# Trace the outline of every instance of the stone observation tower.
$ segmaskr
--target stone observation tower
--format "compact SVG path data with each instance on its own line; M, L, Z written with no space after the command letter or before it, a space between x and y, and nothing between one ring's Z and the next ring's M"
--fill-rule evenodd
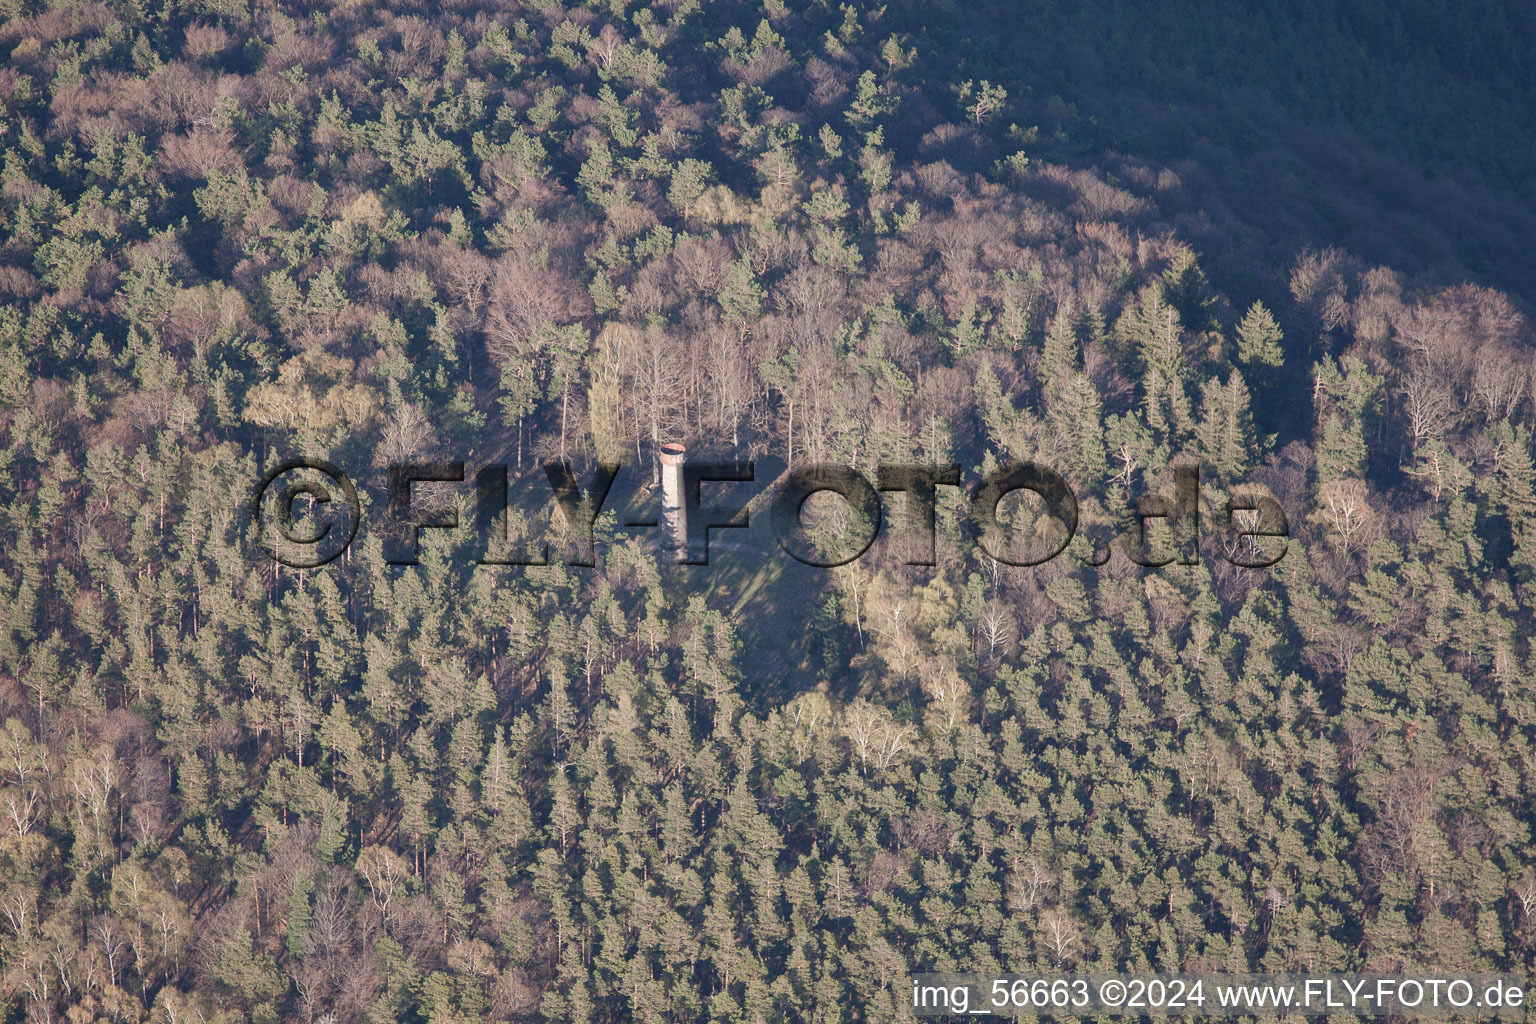
M686 519L684 491L684 468L686 449L684 445L674 442L661 445L660 453L662 500L664 525L663 544L675 550L685 550L687 542Z

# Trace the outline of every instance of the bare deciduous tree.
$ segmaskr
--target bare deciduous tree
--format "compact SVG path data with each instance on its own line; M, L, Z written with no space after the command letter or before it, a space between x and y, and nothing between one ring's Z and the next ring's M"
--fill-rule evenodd
M1370 505L1368 488L1363 481L1351 477L1328 482L1321 490L1319 497L1320 508L1313 516L1332 531L1342 551L1348 553L1358 544L1375 519L1375 509Z
M1433 775L1423 770L1403 767L1394 773L1381 789L1375 820L1368 830L1361 849L1365 866L1378 878L1386 874L1422 872L1431 887L1434 883L1435 816L1438 806L1434 795L1435 781Z
M375 451L374 464L380 466L392 465L422 452L436 442L436 434L427 415L414 403L402 402L395 411L393 416L382 432L380 443Z
M1340 250L1330 248L1320 251L1309 250L1301 255L1293 269L1290 280L1290 289L1298 304L1315 318L1323 331L1330 331L1344 324L1349 312L1345 276L1348 260Z
M981 610L978 620L978 624L983 641L988 644L988 659L997 658L1000 650L1005 651L1012 636L1014 625L1013 617L1005 605L996 601L989 601Z
M1055 888L1057 881L1054 873L1039 857L1031 857L1015 867L1010 876L1010 906L1016 910L1032 910Z
M1403 380L1399 391L1412 435L1415 449L1429 440L1438 440L1454 425L1456 417L1456 405L1452 394L1443 377L1435 374L1426 367L1418 367Z
M1530 384L1530 372L1511 352L1500 352L1482 357L1475 366L1472 389L1490 422L1496 422L1514 417L1527 396Z
M1066 911L1059 907L1054 907L1041 914L1038 934L1039 940L1051 958L1054 965L1059 967L1067 964L1074 958L1081 941L1080 931L1076 922Z
M653 324L644 331L638 344L627 346L625 374L633 400L633 408L637 421L636 435L647 435L653 446L658 446L667 439L678 417L683 377L674 346L663 329Z
M623 36L611 25L605 25L596 37L587 44L588 52L602 68L608 68L618 50L623 43Z
M1536 871L1528 867L1516 882L1511 886L1511 892L1519 902L1525 919L1529 922L1536 913Z

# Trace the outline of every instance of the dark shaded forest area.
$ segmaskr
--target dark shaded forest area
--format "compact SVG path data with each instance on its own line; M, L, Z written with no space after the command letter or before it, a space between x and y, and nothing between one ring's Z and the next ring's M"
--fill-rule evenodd
M847 1021L907 1019L905 979L920 971L1526 971L1536 967L1536 656L1536 489L1530 275L1536 76L1530 6L1360 3L1341 15L1304 3L1286 24L1206 3L990 5L464 0L445 3L0 3L0 821L0 1021ZM263 471L300 454L335 462L376 495L391 463L444 458L509 465L514 488L544 488L541 461L626 461L640 483L663 442L707 456L793 462L960 464L972 479L1010 460L1046 463L1072 481L1082 525L1064 556L1031 568L999 564L966 540L960 494L940 493L938 567L907 566L896 519L865 559L820 572L737 551L687 572L605 511L597 566L480 567L469 532L423 531L420 566L390 567L370 518L346 558L315 570L284 568L264 555L245 507ZM1288 515L1290 544L1272 570L1235 567L1211 530L1194 565L1084 564L1096 545L1193 464L1209 524L1234 496L1269 494ZM559 528L516 504L502 524L515 541ZM809 514L818 545L845 524L825 502ZM473 519L469 488L425 493ZM1020 501L1005 513L1018 529L1045 525Z

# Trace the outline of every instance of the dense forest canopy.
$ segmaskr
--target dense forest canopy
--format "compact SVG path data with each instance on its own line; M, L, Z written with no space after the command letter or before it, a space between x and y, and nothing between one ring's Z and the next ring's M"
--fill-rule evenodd
M1536 497L1529 292L1531 9L1500 3L1483 19L1422 4L1302 5L1292 23L1205 4L1034 4L1026 14L915 5L508 0L501 3L4 3L0 48L0 941L0 1016L27 1021L821 1021L906 1019L906 978L919 971L1512 971L1535 967ZM827 571L768 556L767 515L706 568L674 565L626 516L651 501L651 460L670 441L700 458L757 459L769 478L788 463L960 465L971 480L1013 461L1053 466L1076 491L1082 525L1064 556L1031 568L1001 565L967 542L962 493L939 489L937 567L920 566L897 514L866 558ZM542 462L627 463L624 497L600 516L601 558L577 567L547 500L511 500L500 551L552 545L546 567L486 567L473 531L423 530L419 566L389 566L378 521L388 466L436 458L505 466L515 495L548 495ZM1261 493L1286 512L1291 539L1273 569L1235 567L1212 530L1190 565L1088 564L1149 495L1168 495L1197 466L1205 521ZM345 557L320 569L287 568L264 556L245 506L264 471L298 456L332 461L363 485L366 521ZM422 486L423 506L475 518L468 484ZM811 543L832 545L848 523L834 499L807 512ZM1020 532L1050 527L1017 499L1003 513Z
M1524 241L1536 228L1528 198L1536 189L1536 138L1527 128L1536 100L1536 12L1528 5L1502 4L1451 8L1432 2L1334 4L1299 2L1273 8L1185 0L1133 0L1114 3L968 5L938 12L920 4L901 25L935 50L952 54L966 77L990 77L1030 98L1030 114L1051 152L1114 170L1112 154L1156 161L1178 175L1161 190L1160 204L1185 238L1202 248L1214 280L1276 300L1274 267L1322 238L1367 260L1455 284L1469 272L1529 301L1536 270ZM993 27L1011 22L1019 27L1001 34Z

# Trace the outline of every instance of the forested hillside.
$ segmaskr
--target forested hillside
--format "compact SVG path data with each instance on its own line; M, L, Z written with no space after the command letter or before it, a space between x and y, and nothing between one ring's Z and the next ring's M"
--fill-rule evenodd
M1076 5L1043 3L1010 49L1004 18L912 5L509 0L499 3L0 3L0 813L0 1019L54 1022L847 1021L908 1019L906 978L918 971L1536 969L1535 339L1508 237L1530 219L1529 10L1472 28L1452 19L1441 48L1381 64L1365 42L1395 23L1387 52L1406 54L1425 31L1418 4L1333 25L1306 88L1245 127L1187 61L1130 67L1093 95L1186 102L1253 167L1296 118L1321 117L1403 174L1381 220L1308 206L1319 177L1203 186L1200 154L1064 99L1075 53L1124 54L1127 34L1075 35ZM710 567L679 566L610 508L593 568L565 564L557 527L547 567L482 566L475 531L422 530L420 566L387 565L381 527L387 466L436 458L506 466L518 495L548 495L543 461L626 462L629 485L645 485L666 441L697 457L785 462L960 464L969 482L1007 462L1036 461L1065 475L1081 502L1079 534L1062 556L1030 568L994 562L965 533L963 494L941 488L937 567L905 565L899 498L868 556L813 571L774 551L724 550ZM299 455L334 462L365 490L364 524L346 557L314 570L283 567L264 554L247 506L264 471ZM1148 568L1093 552L1197 464L1205 527L1196 564ZM1264 492L1286 513L1291 540L1273 568L1235 567L1218 527L1229 497ZM1382 71L1449 76L1508 106L1424 111ZM548 510L513 503L505 527L537 540ZM472 484L421 491L475 519ZM1215 39L1269 38L1263 20L1209 25Z

